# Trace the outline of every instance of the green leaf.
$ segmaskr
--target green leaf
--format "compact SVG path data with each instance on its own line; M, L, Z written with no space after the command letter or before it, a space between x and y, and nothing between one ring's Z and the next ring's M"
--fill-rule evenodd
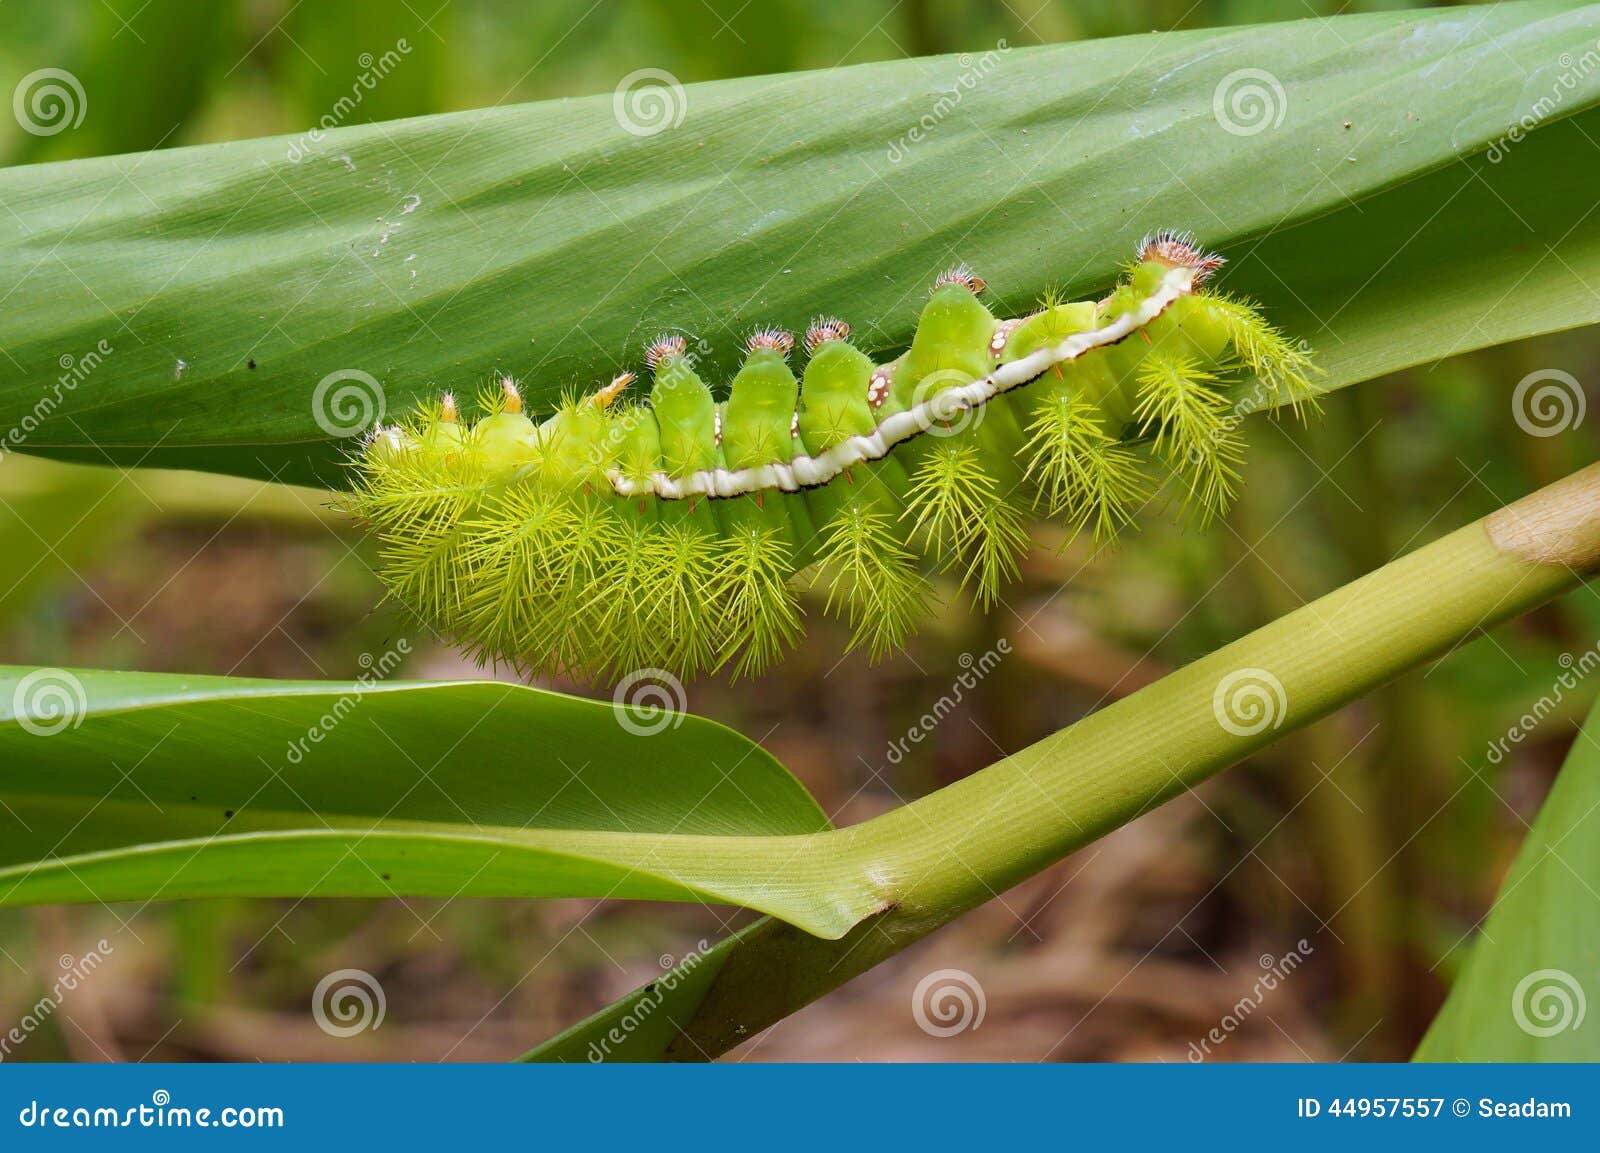
M1538 0L1477 8L1353 15L1252 28L1174 33L900 62L687 87L682 122L648 138L624 131L608 95L337 129L316 140L280 138L0 171L0 345L11 358L0 377L0 429L56 391L59 403L25 439L27 451L336 483L342 446L312 411L317 384L338 371L369 373L393 415L443 388L471 389L497 370L517 374L537 407L637 361L640 340L678 325L709 340L713 369L729 369L742 331L762 320L797 326L821 309L844 316L876 351L904 344L930 276L957 256L980 266L1004 311L1023 311L1048 284L1082 296L1108 285L1138 235L1155 226L1191 227L1234 260L1228 285L1258 295L1290 331L1317 346L1331 388L1482 345L1600 320L1600 222L1584 167L1570 162L1600 137L1600 71L1572 64L1594 49L1595 8ZM1216 111L1254 79L1266 101L1261 131L1228 132ZM103 339L114 350L80 381L58 388L62 355L86 356ZM1243 104L1228 112L1236 126L1256 127Z
M1600 875L1600 706L1597 702L1579 732L1556 781L1514 861L1469 958L1414 1058L1420 1061L1600 1061L1600 977Z
M0 668L0 905L220 896L581 896L735 903L771 913L814 933L835 938L881 903L864 876L827 851L829 822L809 795L769 754L729 729L691 715L646 712L493 681L425 684L290 682L72 670Z

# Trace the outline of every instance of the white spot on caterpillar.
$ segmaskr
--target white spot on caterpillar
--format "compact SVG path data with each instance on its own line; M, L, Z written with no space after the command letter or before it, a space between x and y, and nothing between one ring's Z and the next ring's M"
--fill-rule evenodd
M1024 318L1014 318L1000 321L990 341L989 349L991 356L998 357L1003 353L1011 333L1024 322Z
M887 370L879 368L875 370L869 380L867 391L867 401L872 408L880 408L887 400L891 384L891 379Z
M722 413L720 409L713 410L714 424L714 442L719 448L723 440L723 420Z
M800 419L799 412L795 411L792 416L790 431L791 438L798 438L800 434Z

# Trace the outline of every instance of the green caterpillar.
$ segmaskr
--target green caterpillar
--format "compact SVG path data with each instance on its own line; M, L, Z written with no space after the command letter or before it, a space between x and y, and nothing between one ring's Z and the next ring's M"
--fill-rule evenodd
M1310 399L1310 359L1246 302L1202 287L1221 262L1178 233L1147 236L1122 282L1102 301L1046 302L1030 316L998 321L978 299L985 284L963 267L939 276L907 352L880 366L850 343L848 324L819 318L804 337L808 361L798 379L788 362L794 338L776 328L757 331L723 402L696 373L681 336L658 337L646 351L653 382L647 402L625 399L631 372L534 424L510 379L479 401L484 414L467 427L450 394L403 426L375 429L356 461L348 508L371 524L381 540L384 578L391 596L486 660L597 677L650 666L684 674L731 666L736 673L758 673L794 644L803 630L795 577L808 571L875 659L899 648L934 606L927 568L954 570L986 607L1017 573L1034 509L1106 541L1150 498L1147 462L1167 467L1203 520L1223 510L1233 495L1243 452L1225 385L1245 372L1259 379L1269 404Z

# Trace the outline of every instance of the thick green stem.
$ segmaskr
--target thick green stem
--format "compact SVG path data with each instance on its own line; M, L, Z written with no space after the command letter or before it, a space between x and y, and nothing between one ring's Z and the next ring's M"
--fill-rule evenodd
M606 1057L704 1059L715 1056L871 967L952 919L1293 729L1310 723L1400 673L1574 586L1600 559L1600 465L1595 465L1371 573L968 778L874 820L818 838L820 850L854 862L892 904L836 940L823 940L774 919L759 921L696 961L696 973L663 992L653 985L534 1051L535 1058L581 1059L594 1037L608 1029L623 1039L598 1051ZM651 1029L619 1028L616 1021L660 1010Z

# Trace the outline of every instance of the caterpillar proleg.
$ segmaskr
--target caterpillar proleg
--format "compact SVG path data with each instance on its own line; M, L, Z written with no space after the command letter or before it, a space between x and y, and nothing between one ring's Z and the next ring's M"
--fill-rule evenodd
M376 429L355 461L350 507L380 536L385 581L392 597L484 659L596 677L648 666L686 674L730 665L737 673L759 672L795 643L803 628L795 585L807 573L853 626L853 642L880 658L905 642L934 603L927 570L951 570L987 604L1016 573L1035 512L1107 540L1132 519L1151 491L1152 465L1175 474L1182 497L1204 521L1227 507L1243 457L1227 386L1254 375L1270 404L1312 402L1310 358L1243 300L1206 289L1220 262L1180 233L1147 236L1122 281L1101 301L1045 302L1027 317L996 319L979 299L985 283L963 266L939 276L906 353L880 365L851 343L845 321L819 317L803 337L804 371L791 369L795 338L778 328L756 330L722 402L697 373L682 336L661 336L646 349L649 397L630 398L631 372L533 422L512 379L477 399L481 415L468 426L451 394L400 426Z

